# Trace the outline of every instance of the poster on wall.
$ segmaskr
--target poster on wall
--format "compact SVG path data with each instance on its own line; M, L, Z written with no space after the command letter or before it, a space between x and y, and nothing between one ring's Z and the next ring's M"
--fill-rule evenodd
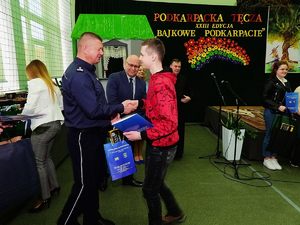
M300 73L300 28L299 30L300 22L300 5L286 4L288 5L282 5L279 7L270 7L270 14L267 44L266 61L265 72L270 74L272 67L273 63L282 60L287 61L289 65L289 72L294 73Z
M254 11L241 10L237 7L227 6L193 5L181 4L161 4L152 5L145 13L155 36L163 40L166 47L166 54L164 63L167 67L173 58L179 58L182 62L182 73L189 77L191 87L193 94L193 101L190 110L193 114L188 117L199 118L205 114L205 109L207 105L220 105L220 97L212 75L216 78L216 82L220 84L221 90L227 105L236 105L236 99L229 89L233 89L243 101L238 104L261 105L261 92L264 81L265 56L267 31L268 12L268 8L260 8ZM138 9L137 12L142 13ZM195 111L196 107L199 111Z
M192 94L192 101L187 107L188 121L202 121L205 113L205 108L209 105L219 105L220 101L220 97L215 84L217 82L221 86L227 105L236 105L235 97L224 84L229 84L244 102L249 105L261 105L261 93L265 77L264 76L266 47L268 8L259 8L255 10L245 10L241 11L239 7L231 6L222 6L170 3L139 2L127 0L122 6L115 4L116 0L110 1L103 1L98 10L99 14L115 14L127 16L136 15L141 15L146 16L151 29L154 36L161 39L164 43L166 48L166 54L163 63L167 68L173 58L177 58L181 60L182 64L181 72L187 77ZM76 9L77 13L84 13L86 9ZM113 29L117 29L124 30L124 26ZM213 77L217 78L214 83ZM134 30L134 28L125 30Z
M251 41L253 46L258 41L264 41L266 32L266 28L263 15L259 13L240 13L230 6L227 10L210 12L198 13L193 12L189 13L176 13L154 12L152 16L152 24L155 28L155 36L159 38L164 39L167 43L173 39L180 39L182 40L178 47L184 46L186 59L191 69L199 71L208 64L218 61L223 61L229 64L238 64L244 66L249 66L251 62L251 58L249 46Z

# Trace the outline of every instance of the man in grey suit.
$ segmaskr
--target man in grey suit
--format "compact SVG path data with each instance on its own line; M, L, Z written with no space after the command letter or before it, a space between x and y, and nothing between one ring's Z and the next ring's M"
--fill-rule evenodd
M138 55L130 55L126 60L123 65L125 70L119 72L113 73L109 76L108 82L106 87L106 91L107 99L109 104L118 104L122 102L127 99L131 99L138 100L142 99L146 97L146 84L144 80L136 76L138 72L140 65L140 61ZM122 181L123 185L129 185L137 187L141 187L143 183L134 179L132 175L125 177Z

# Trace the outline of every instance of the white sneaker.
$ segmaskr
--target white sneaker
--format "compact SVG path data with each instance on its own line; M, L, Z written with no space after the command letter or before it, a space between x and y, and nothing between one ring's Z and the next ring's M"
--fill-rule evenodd
M267 168L271 170L276 170L275 166L272 159L264 159L263 165Z
M275 169L280 170L282 170L282 168L280 164L278 162L276 158L272 158L271 160L275 168Z
M298 168L299 166L299 164L297 163L293 163L295 162L290 161L290 165L295 168Z

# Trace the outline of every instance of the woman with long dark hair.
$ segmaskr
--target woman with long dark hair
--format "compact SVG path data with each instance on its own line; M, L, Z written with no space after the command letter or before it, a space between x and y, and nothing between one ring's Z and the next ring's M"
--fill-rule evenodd
M287 109L285 105L285 92L291 92L290 84L285 78L287 74L288 70L288 63L285 61L279 61L274 63L270 77L266 83L264 87L263 96L264 116L266 130L263 142L262 152L264 159L263 165L271 170L281 170L282 168L278 162L276 157L277 153L275 149L270 149L268 148L270 140L272 128L272 124L276 114L281 114L285 113Z

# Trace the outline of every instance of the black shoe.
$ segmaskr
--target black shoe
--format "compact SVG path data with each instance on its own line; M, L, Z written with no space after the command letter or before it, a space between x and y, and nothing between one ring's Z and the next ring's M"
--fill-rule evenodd
M100 182L99 186L99 190L103 192L107 189L108 184L107 183L107 178L104 179L104 180Z
M127 181L123 181L122 185L123 184L124 185L128 185L136 187L142 187L143 186L143 182L138 181L134 179Z
M104 219L102 216L98 221L99 222L95 225L114 225L116 224L112 221L107 219Z
M50 197L49 199L43 200L39 200L34 203L32 207L29 211L31 213L35 213L39 212L44 209L47 208L51 207L50 206Z

